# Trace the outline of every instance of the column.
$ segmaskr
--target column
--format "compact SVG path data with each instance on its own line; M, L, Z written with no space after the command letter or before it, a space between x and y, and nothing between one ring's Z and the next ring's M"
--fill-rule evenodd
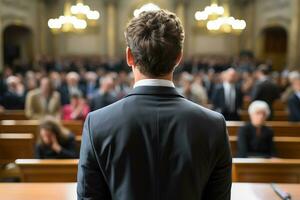
M107 1L106 8L106 12L107 34L107 53L109 57L110 58L114 58L116 55L116 27L117 16L116 5L116 1L112 1L114 0L110 1Z
M300 69L300 60L299 56L300 50L299 44L300 46L300 1L298 0L291 0L291 11L292 9L291 15L292 13L291 19L291 23L289 32L288 51L288 57L287 55L288 61L288 68L291 69Z
M176 14L180 19L184 28L186 33L188 32L187 16L185 15L187 14L186 11L187 5L188 7L189 0L175 0L175 12ZM187 42L189 35L187 34L185 34L184 51L184 56L185 58L188 54L189 56L188 44L188 40Z
M3 54L4 56L3 47L3 25L1 15L0 18L0 71L1 73L4 67L4 61Z

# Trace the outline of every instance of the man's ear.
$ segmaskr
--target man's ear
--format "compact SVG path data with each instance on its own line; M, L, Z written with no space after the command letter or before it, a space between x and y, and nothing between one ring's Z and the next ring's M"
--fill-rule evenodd
M180 63L182 59L183 55L183 51L182 50L178 56L177 55L176 63L175 67L177 67Z
M126 49L126 58L128 66L132 67L133 66L135 65L133 56L130 48L128 46Z

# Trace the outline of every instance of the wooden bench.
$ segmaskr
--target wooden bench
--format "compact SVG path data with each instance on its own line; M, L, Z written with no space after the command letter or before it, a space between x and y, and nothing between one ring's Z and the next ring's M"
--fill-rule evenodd
M288 111L282 110L275 110L273 114L272 122L273 121L288 121ZM240 112L240 116L242 121L250 121L249 115L247 110L243 110L241 111Z
M280 100L275 100L277 101L274 101L272 108L273 106L273 110L285 110L287 109L287 105ZM244 100L242 108L244 109L242 110L248 110L249 104L250 106L251 101L247 100Z
M4 112L0 112L0 120L27 120L27 118L25 114L24 110L5 110Z
M300 124L299 122L297 123L282 121L269 121L265 123L267 124L266 125L270 127L274 130L274 135L277 136L296 137L300 137ZM244 126L247 122L237 121L226 121L228 132L230 136L236 136L240 127Z
M233 158L233 169L232 173L233 181L238 182L250 182L281 183L300 183L300 159L262 159L252 158L254 159L248 158L243 159L241 158Z
M0 121L0 133L17 133L28 132L36 134L38 131L38 129L40 122L39 120L4 120ZM81 135L83 126L83 122L81 121L62 121L62 124L76 135Z
M14 162L19 166L21 173L21 177L23 182L76 182L78 159L59 159L55 160L49 159L18 159Z
M284 158L291 158L300 159L300 137L274 137L274 141L277 155L277 157ZM232 154L235 157L237 154L237 136L230 136L229 138L231 146Z
M34 143L35 143L33 134L23 133L25 134L0 134L0 164L4 164L12 162L19 158L33 158L34 156Z
M41 199L46 200L73 200L77 199L76 192L77 183L0 183L1 199L18 200L37 200ZM270 184L253 183L232 183L231 198L233 200L278 200L280 199L272 189ZM299 184L278 184L279 188L291 194L292 198L296 200L300 199L300 195Z
M248 159L233 158L233 181L238 182L265 182L269 183L273 182L280 183L300 183L300 159ZM15 162L20 168L22 176L22 181L27 182L72 182L76 181L78 160L77 159L61 160L50 160L28 159L19 159Z

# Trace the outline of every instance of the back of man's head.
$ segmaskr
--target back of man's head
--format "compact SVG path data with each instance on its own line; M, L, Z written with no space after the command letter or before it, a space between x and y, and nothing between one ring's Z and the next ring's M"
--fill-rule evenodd
M154 11L143 12L129 22L126 29L125 34L127 44L132 54L135 64L141 73L149 77L160 77L171 73L176 65L183 49L184 31L181 23L178 17L174 14L165 10L160 10Z

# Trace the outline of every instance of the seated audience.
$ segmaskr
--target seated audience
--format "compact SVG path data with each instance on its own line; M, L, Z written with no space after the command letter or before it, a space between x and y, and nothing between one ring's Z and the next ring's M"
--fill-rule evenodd
M113 103L117 100L115 96L112 93L114 82L111 76L108 75L100 79L100 88L99 90L90 101L90 107L91 111L93 111L109 105Z
M241 127L238 133L238 157L246 158L247 157L262 157L269 158L274 156L274 151L273 136L274 134L272 129L266 126L265 127L265 122L269 115L270 111L268 104L266 102L257 100L251 103L249 107L248 112L250 116L250 123L249 123L243 127Z
M269 74L269 70L267 66L265 65L260 65L258 68L257 72L256 70L256 77L257 81L253 88L252 93L252 101L258 100L265 101L269 106L271 110L271 116L272 114L272 106L274 101L280 97L280 93L279 89L277 85L271 81L268 75Z
M9 76L6 81L7 87L7 91L3 94L2 99L0 102L4 109L9 110L19 110L24 109L25 97L25 89L19 78L15 76Z
M77 158L78 154L76 151L76 147L75 136L70 132L66 129L55 119L51 117L47 117L40 123L39 135L35 150L35 157L39 159L48 159L71 158Z
M230 68L223 72L223 83L215 87L215 89L212 96L212 101L214 109L218 112L222 113L225 119L228 120L239 120L240 118L238 112L242 105L243 96L240 87L236 84L237 80L237 72L232 68Z
M64 105L63 108L63 120L84 120L89 112L89 106L87 105L80 92L75 92L71 94L71 100L70 104Z
M288 101L289 119L290 121L299 122L300 122L300 76L299 76L295 79L294 79L292 83L293 93L290 97Z
M94 72L88 71L90 72L86 72L85 76L86 84L86 95L87 99L89 99L90 100L93 96L95 92L96 92L99 85L96 83L98 83L97 78L97 74Z
M46 77L41 79L40 83L40 87L36 89L31 91L27 94L25 108L25 112L26 116L30 119L40 119L46 116L46 115L50 115L55 117L60 118L60 95L56 90L55 92L49 78L46 78Z

